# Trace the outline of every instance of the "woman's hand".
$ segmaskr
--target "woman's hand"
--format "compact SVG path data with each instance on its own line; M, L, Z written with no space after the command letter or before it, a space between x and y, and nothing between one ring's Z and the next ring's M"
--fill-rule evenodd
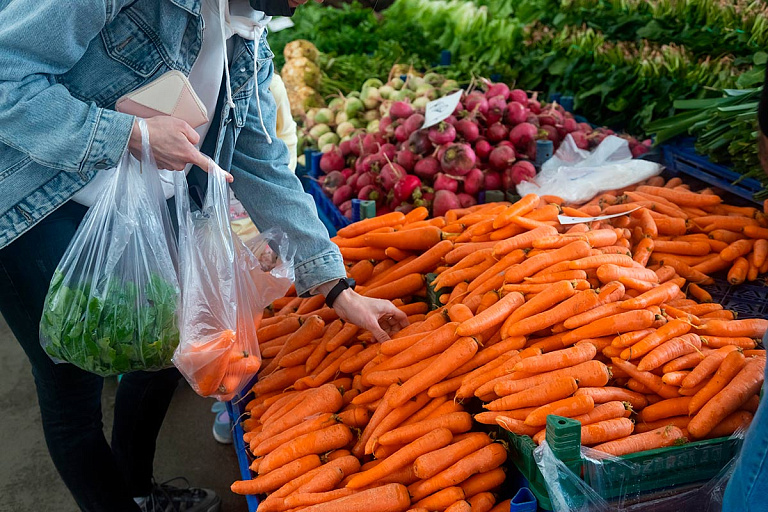
M364 297L350 289L346 289L334 300L333 307L339 317L348 322L370 331L378 342L386 341L394 334L401 329L408 326L407 316L389 301Z

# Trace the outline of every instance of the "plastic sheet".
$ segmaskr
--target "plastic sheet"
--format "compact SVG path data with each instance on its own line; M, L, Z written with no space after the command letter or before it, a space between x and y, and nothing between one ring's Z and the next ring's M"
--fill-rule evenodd
M569 133L554 156L543 164L541 170L534 180L517 184L517 194L557 195L570 203L584 203L601 192L623 188L647 179L660 173L663 169L661 165L641 159L633 159L627 141L619 137L609 135L592 153L579 149Z
M143 144L141 163L127 151L116 169L105 171L112 174L100 196L86 214L55 272L46 297L40 328L41 345L55 362L70 362L87 371L105 376L140 370L157 370L171 366L171 358L178 343L177 308L179 297L176 242L167 205L150 147L145 122L139 120Z

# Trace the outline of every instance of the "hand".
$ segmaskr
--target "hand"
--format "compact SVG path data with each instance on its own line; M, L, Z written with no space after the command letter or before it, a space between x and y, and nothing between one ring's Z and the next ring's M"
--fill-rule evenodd
M370 331L378 342L387 341L391 336L401 329L408 326L407 316L389 301L361 296L352 290L348 289L342 292L333 303L333 307L339 317L348 322Z
M208 172L209 159L194 146L199 143L199 134L185 121L169 116L157 116L145 120L149 134L149 143L158 168L182 172L188 163L195 165ZM142 155L142 144L141 131L136 120L129 141L128 148L132 155L140 160ZM227 173L227 182L233 182L232 176Z

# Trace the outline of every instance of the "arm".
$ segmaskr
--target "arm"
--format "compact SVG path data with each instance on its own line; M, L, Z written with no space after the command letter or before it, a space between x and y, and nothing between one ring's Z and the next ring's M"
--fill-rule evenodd
M113 167L118 163L126 148L134 123L134 117L98 107L73 98L64 86L56 83L52 76L64 73L80 60L90 43L118 11L126 0L72 0L66 3L50 0L35 1L11 0L0 12L0 121L0 142L26 153L35 161L46 166L72 172Z

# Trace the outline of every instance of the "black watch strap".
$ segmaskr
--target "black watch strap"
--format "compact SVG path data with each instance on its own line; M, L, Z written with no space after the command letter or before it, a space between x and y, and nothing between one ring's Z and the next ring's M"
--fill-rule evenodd
M325 302L328 307L333 307L333 304L338 297L344 290L349 289L354 289L356 285L355 280L351 278L343 278L330 290L326 296Z

